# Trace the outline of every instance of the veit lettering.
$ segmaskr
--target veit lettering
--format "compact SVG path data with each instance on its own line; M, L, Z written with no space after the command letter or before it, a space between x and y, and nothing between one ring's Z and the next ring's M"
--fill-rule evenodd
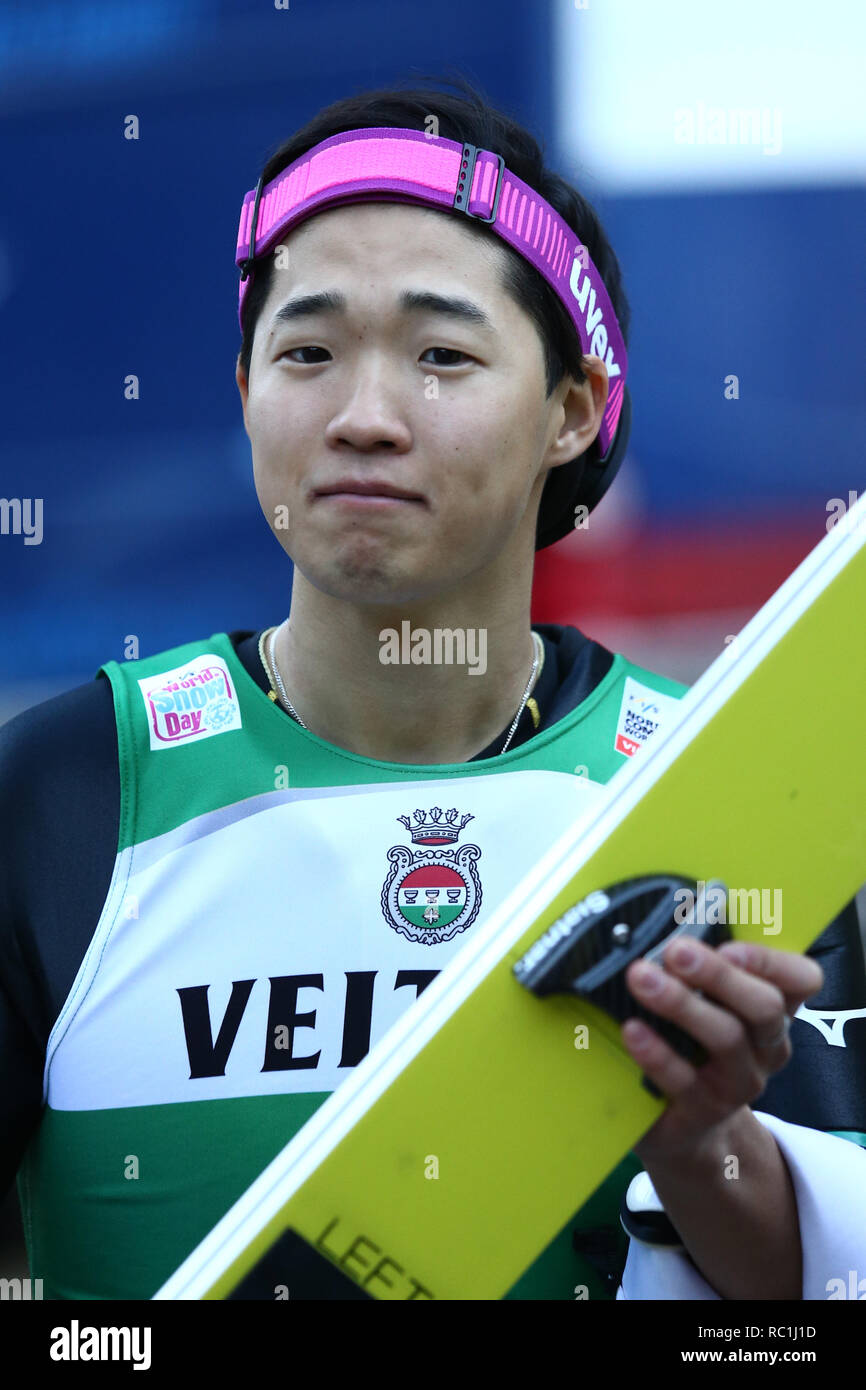
M380 1247L363 1234L354 1235L345 1248L345 1236L341 1237L335 1230L340 1224L340 1218L334 1217L316 1239L316 1246L321 1250L355 1281L366 1288L376 1279L390 1289L410 1290L404 1293L405 1302L419 1298L434 1299L434 1294L416 1279L406 1274L402 1266L390 1257L382 1254ZM367 1253L381 1256L375 1263ZM396 1274L396 1279L386 1278L386 1272Z
M233 981L228 1003L214 1039L208 1000L209 984L177 988L190 1069L190 1079L223 1076L256 980ZM269 977L270 993L262 1072L317 1068L322 1052L301 1052L297 1034L316 1027L316 1009L299 1009L298 993L302 989L324 990L324 975L316 974ZM356 1066L370 1050L376 971L347 972L340 1066ZM417 999L439 972L419 969L397 971L393 988L414 987Z

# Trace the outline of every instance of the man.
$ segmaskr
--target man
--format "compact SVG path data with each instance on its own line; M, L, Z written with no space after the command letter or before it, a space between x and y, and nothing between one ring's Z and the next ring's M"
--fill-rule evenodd
M569 530L583 477L599 467L615 358L603 339L588 353L550 288L489 230L448 210L383 200L318 208L265 253L253 230L237 377L261 508L294 566L290 613L276 627L212 636L136 662L106 663L102 679L18 717L4 731L4 807L9 846L4 921L5 1067L15 1046L24 1064L8 1092L7 1176L18 1168L33 1272L56 1298L148 1298L401 1013L587 802L588 783L604 783L623 762L616 731L636 691L668 710L685 688L611 653L573 629L529 626L534 549ZM626 1046L671 1102L652 1130L511 1294L515 1297L696 1297L822 1297L826 1269L849 1258L852 1226L863 1234L863 1201L842 1233L833 1199L864 1184L866 1159L856 1146L819 1130L866 1130L863 1089L842 1066L830 1095L800 1068L797 1100L783 1088L757 1116L751 1107L792 1055L785 1023L824 981L817 960L778 950L697 947L694 968L667 955L665 975L632 966L629 988L708 1047L711 1059L697 1072L650 1031L625 1027ZM591 209L544 167L527 133L481 103L432 91L371 94L329 107L271 158L261 185L338 133L387 127L422 133L435 112L440 138L494 151L576 229L591 259L594 295L610 294L610 342L628 320L615 257ZM632 1243L623 1275L617 1211L625 1185L644 1166L683 1250ZM845 909L823 944L864 975L853 909ZM739 1156L741 1180L725 1182L722 1158ZM460 860L459 835L471 820L474 853ZM36 811L21 817L22 794L36 785Z

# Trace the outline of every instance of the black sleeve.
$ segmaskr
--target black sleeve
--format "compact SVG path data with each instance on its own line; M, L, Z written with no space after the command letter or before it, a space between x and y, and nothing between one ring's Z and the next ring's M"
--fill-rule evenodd
M866 1012L866 971L856 903L853 899L822 933L806 954L816 960L826 976L821 990L805 1002L811 1018L794 1018L791 1030L792 1055L785 1067L773 1076L752 1108L791 1122L824 1131L846 1131L862 1134L866 1145L866 1017L839 1018L840 1014L850 1010Z
M111 879L117 846L120 790L113 699L108 680L101 677L21 713L0 728L0 1195L5 1194L14 1179L27 1145L40 1120L46 1045L53 1025L70 990L99 919Z
M99 920L112 877L119 832L120 783L114 703L110 681L102 676L22 712L0 728L0 1198L8 1191L41 1116L43 1077L47 1044L53 1025L70 991ZM246 629L229 634L244 664L263 689L268 689L257 651L258 634Z

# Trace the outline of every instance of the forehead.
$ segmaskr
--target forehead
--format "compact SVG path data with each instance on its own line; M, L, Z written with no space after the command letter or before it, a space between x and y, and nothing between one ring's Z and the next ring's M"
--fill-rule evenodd
M479 230L471 221L455 213L397 203L377 202L336 207L316 214L280 238L278 245L287 249L283 257L275 257L267 307L289 287L320 288L324 278L340 285L348 295L375 280L379 286L386 280L403 285L415 278L429 286L432 276L452 285L470 286L494 308L500 298L504 298L503 275L507 253L491 234Z

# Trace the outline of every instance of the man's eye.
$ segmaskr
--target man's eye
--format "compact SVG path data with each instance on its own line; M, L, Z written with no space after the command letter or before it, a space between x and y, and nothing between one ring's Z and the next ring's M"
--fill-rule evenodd
M305 346L285 351L279 355L280 358L288 356L291 357L292 353L323 353L327 355L327 350L316 346ZM316 362L303 362L299 365L316 365Z
M316 365L330 356L326 349L313 345L308 345L286 350L279 354L278 360L287 357L301 365ZM451 360L444 361L440 359L431 365L443 367L460 365L460 362L453 359L471 360L467 354L459 350L440 347L434 347L427 350L425 357L429 353L443 354ZM318 353L324 355L312 361L308 358L300 360L294 354L309 354Z
M449 349L442 347L434 347L427 350L427 352L445 354L466 360L470 360L469 355L459 350ZM455 362L445 362L439 361L431 365L445 366L460 365Z

